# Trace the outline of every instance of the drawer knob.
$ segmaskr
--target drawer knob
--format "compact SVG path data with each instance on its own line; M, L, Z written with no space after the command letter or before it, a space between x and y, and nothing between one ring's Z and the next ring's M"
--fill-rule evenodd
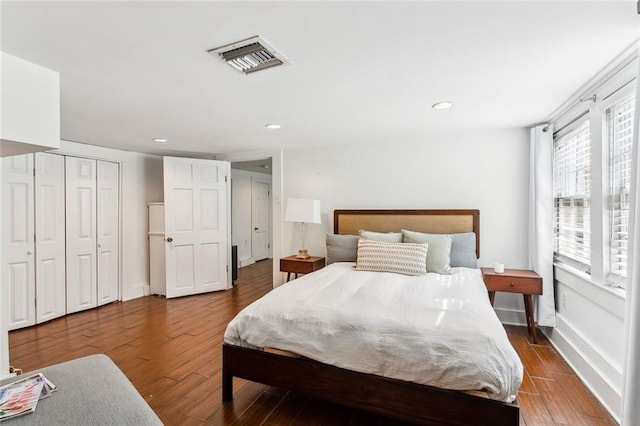
M514 283L510 283L510 286L513 287L516 285Z

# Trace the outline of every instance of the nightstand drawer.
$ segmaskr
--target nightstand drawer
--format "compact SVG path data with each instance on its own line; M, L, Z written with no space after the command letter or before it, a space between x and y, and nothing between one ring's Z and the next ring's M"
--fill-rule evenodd
M305 259L300 259L293 256L288 256L290 257L280 258L280 271L298 274L306 274L320 269L325 266L325 257L312 257Z
M530 278L507 276L492 275L484 277L486 286L488 291L492 291L511 292L515 293L541 295L542 293L542 282L540 278Z

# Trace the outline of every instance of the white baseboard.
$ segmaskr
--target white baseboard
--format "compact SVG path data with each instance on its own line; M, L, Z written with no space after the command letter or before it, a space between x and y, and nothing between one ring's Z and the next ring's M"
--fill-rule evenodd
M122 294L122 302L142 297L150 295L150 283L142 283L134 286L128 294Z
M607 379L607 375L619 376L621 380L621 374L616 367L599 353L568 324L563 320L561 316L557 316L557 328L542 328L543 332L556 350L569 365L588 388L596 397L613 417L619 422L621 415L621 391Z
M521 326L525 326L527 325L524 311L515 310L499 309L495 309L496 314L500 320L504 324Z
M245 259L240 259L239 262L239 266L240 268L248 266L253 264L256 262L252 259L254 258L249 258Z

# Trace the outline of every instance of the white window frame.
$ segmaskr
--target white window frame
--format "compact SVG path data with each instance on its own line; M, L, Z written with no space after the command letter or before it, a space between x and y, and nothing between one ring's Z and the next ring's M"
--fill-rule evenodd
M611 264L610 245L612 229L612 188L611 152L607 114L607 110L635 95L635 88L633 84L629 84L603 100L601 105L602 115L602 142L604 154L603 157L603 169L605 172L606 180L603 179L603 187L605 199L603 203L603 232L604 236L603 240L604 244L603 272L604 284L625 289L626 277L611 271Z

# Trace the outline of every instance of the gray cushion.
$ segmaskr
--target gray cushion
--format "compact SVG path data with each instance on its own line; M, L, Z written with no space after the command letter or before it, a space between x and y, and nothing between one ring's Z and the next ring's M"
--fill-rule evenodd
M58 389L49 397L39 401L34 413L21 416L8 421L6 425L162 425L161 421L121 370L105 355L92 355L41 369L33 372L42 372ZM4 384L17 379L13 378L0 382Z
M452 241L452 237L447 234L429 234L404 230L402 232L404 243L428 243L429 248L426 260L426 267L428 272L433 272L441 274L450 274L450 257Z
M450 257L450 265L453 267L460 267L477 268L476 245L476 234L472 231L467 233L463 233L451 234L453 238Z
M401 232L393 233L395 232L384 233L364 230L360 230L359 233L360 238L363 238L369 240L381 242L395 243L399 243L403 242L403 237Z
M336 262L355 262L357 258L358 241L359 237L354 235L350 235L326 234L327 264L330 264Z

